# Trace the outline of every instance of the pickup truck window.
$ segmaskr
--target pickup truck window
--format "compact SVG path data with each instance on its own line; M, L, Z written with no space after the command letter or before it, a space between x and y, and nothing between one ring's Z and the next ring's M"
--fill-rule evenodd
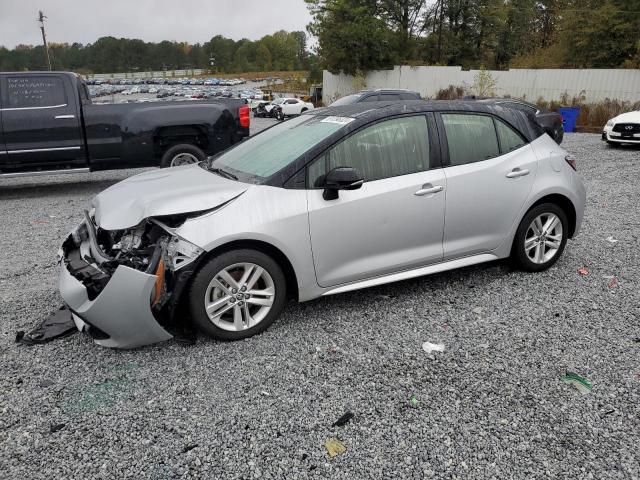
M28 75L30 76L7 76L6 103L3 108L37 108L67 105L67 100L64 86L62 78L48 75L36 76Z

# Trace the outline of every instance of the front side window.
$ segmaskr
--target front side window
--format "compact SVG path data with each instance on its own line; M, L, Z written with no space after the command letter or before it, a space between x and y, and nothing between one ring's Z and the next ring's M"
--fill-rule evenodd
M394 119L381 122L357 132L333 147L309 167L308 182L310 186L320 186L324 174L335 167L352 167L358 170L364 177L365 181L371 181L424 171L429 168L429 143L426 116L412 116Z
M41 76L11 76L7 77L7 84L6 93L7 103L4 108L27 108L48 107L66 105L66 96L63 82L61 78L47 75Z
M441 114L445 129L449 153L450 166L462 165L490 159L500 155L497 137L492 117L483 115L461 114Z
M230 172L244 180L254 183L259 183L265 178L269 177L287 166L316 145L351 121L353 119L346 118L315 116L300 116L274 126L246 140L217 157L211 164L211 168L218 168Z

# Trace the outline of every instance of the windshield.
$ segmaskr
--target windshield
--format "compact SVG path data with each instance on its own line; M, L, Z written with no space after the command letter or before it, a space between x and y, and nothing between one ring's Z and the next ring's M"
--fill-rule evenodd
M323 140L353 120L352 118L318 116L314 115L303 115L279 124L259 134L248 139L217 157L209 164L209 169L221 171L229 173L241 180L253 183L257 183L281 170Z
M362 94L353 94L341 98L331 104L330 106L336 106L349 105L355 103L361 98Z
M275 105L283 103L286 100L283 98L277 98L279 99L275 99L272 103L273 104L277 104Z

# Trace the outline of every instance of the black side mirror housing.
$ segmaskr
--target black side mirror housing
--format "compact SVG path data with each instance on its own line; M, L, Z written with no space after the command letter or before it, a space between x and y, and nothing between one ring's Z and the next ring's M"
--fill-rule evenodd
M326 200L333 200L337 199L339 190L353 190L358 189L364 184L364 178L358 171L358 170L352 167L336 167L327 173L324 180L324 187L323 198Z

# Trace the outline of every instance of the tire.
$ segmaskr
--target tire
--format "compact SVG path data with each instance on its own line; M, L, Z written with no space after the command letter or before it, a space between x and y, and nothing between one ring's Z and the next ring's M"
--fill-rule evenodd
M166 168L174 166L183 165L190 163L197 163L204 160L206 158L206 154L201 149L194 145L190 144L177 144L166 150L162 157L160 164L160 168ZM183 163L177 163L180 161L177 157L181 156L186 161Z
M248 249L240 249L223 253L213 258L198 271L193 280L188 295L188 302L191 315L195 325L204 334L217 339L227 341L244 339L260 333L267 329L282 312L286 298L286 280L281 268L271 257L259 251ZM238 288L234 294L233 288L241 287L227 282L219 275L226 269L231 278L237 282L246 274L247 270L243 265L251 265L262 268L264 272L251 288L244 293ZM259 301L263 304L255 304L244 296L253 291L262 292L251 297L254 302ZM254 274L258 272L257 268L250 271L245 286L251 282ZM205 304L210 306L213 318L207 312ZM241 314L241 322L235 323L237 313ZM245 307L249 309L250 316L247 322ZM270 297L272 301L270 306L264 305ZM273 291L273 295L262 293Z
M520 269L531 272L537 272L545 270L555 264L562 254L567 241L569 225L566 214L558 205L551 203L544 203L531 208L523 218L516 232L511 255L513 261ZM550 230L542 239L543 244L534 240L539 237L534 230L532 225L535 219L542 217L539 225L545 226L545 223L553 216L558 219L561 231L558 235L557 226ZM528 250L524 247L526 241L531 245ZM552 247L558 245L556 249ZM542 254L538 253L542 250Z

